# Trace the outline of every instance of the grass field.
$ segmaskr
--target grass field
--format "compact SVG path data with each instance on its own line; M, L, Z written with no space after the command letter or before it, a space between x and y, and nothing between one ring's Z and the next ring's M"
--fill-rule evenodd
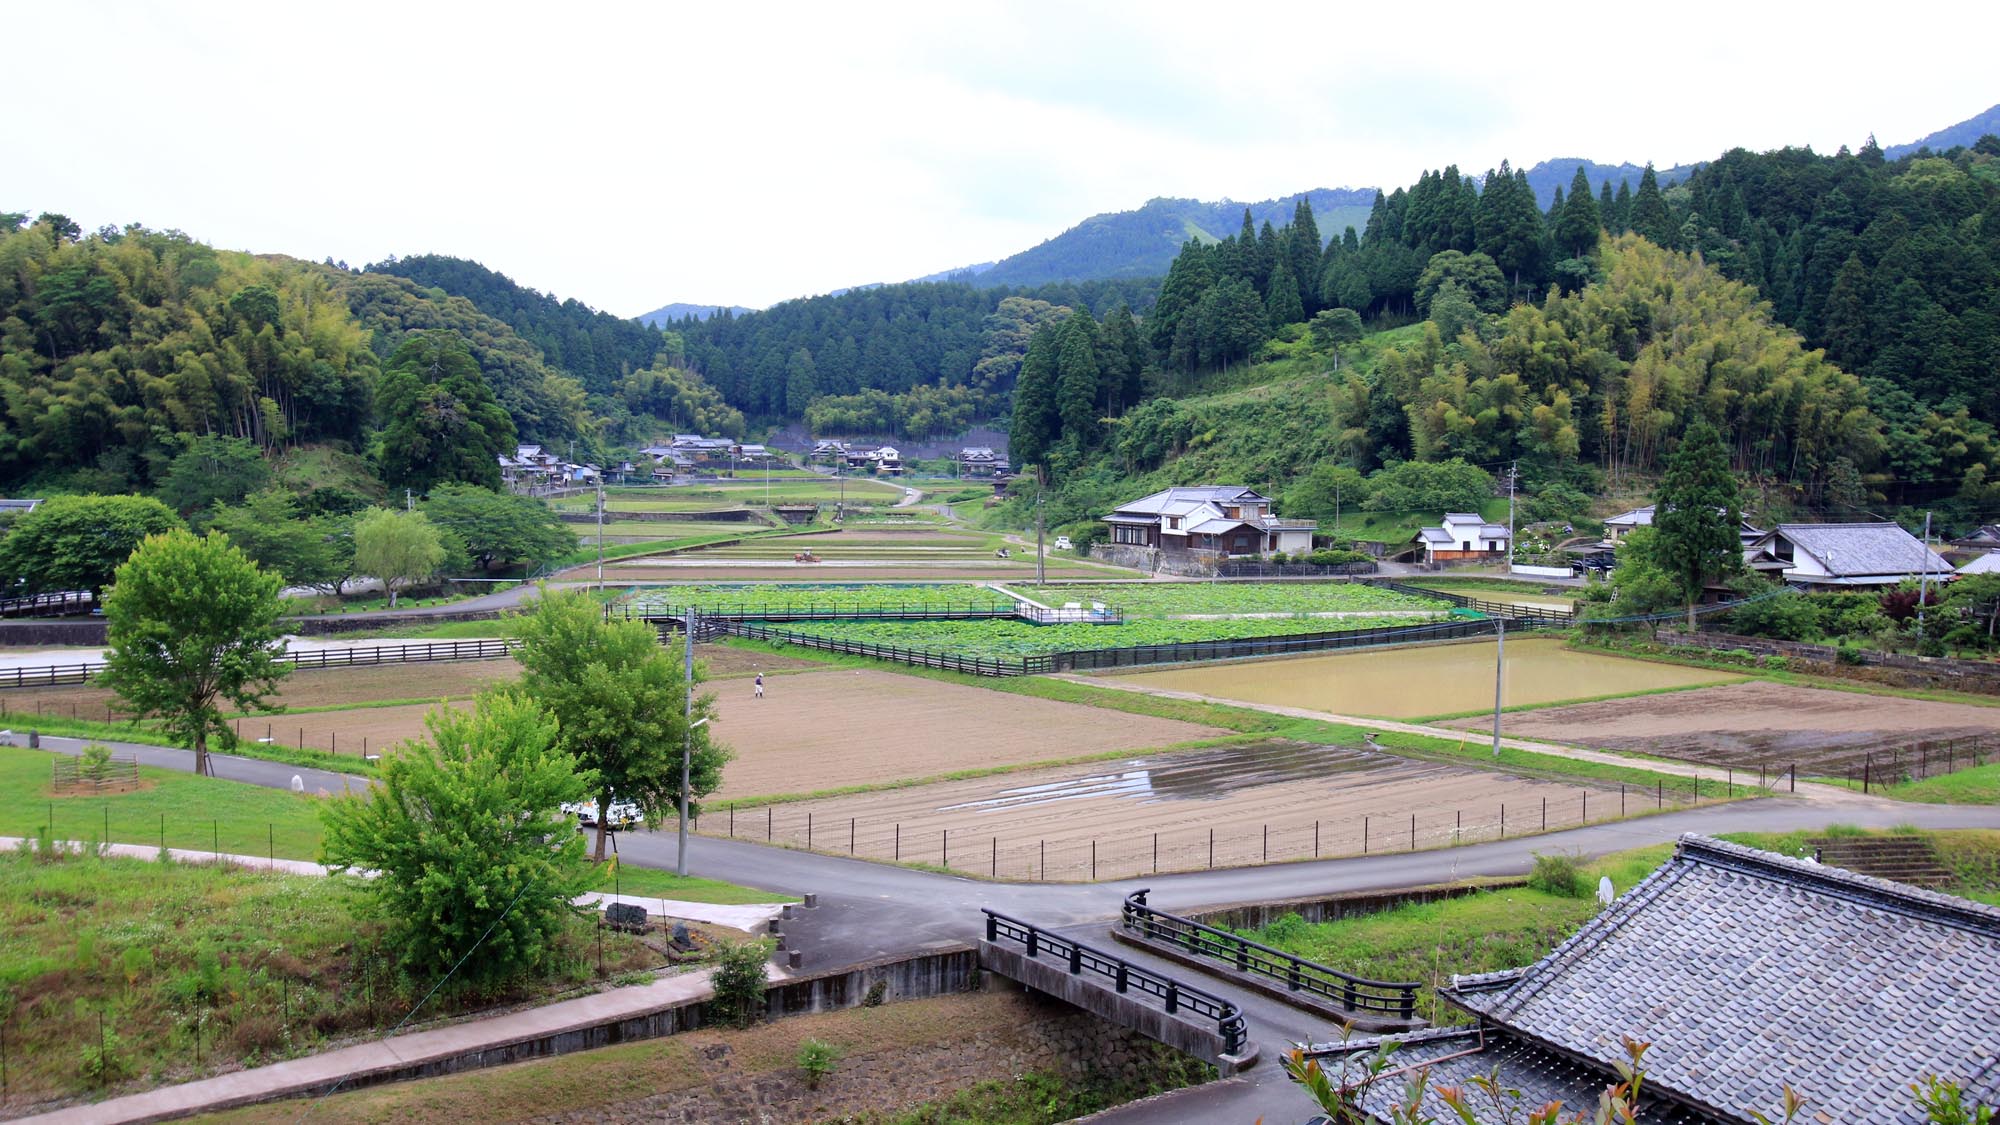
M33 1050L9 1052L9 1104L118 1088L122 1084L153 1085L309 1053L331 1040L387 1028L403 1017L421 994L413 984L399 984L391 956L377 948L380 926L362 914L353 881L249 871L232 867L76 856L39 858L13 852L0 859L0 989L12 1002L7 1017L16 1034L29 1027ZM595 924L578 917L564 935L556 969L545 978L495 996L439 996L425 1012L426 1017L559 994L598 977ZM664 959L635 939L613 934L604 941L603 977L660 966Z
M1011 600L985 586L966 583L831 583L693 584L636 589L621 600L636 613L655 607L692 605L715 613L747 609L823 607L835 611L895 608L983 607L1012 605Z
M1030 584L1010 583L1007 588L1050 606L1071 602L1100 602L1123 610L1128 617L1167 617L1179 615L1282 614L1422 610L1443 613L1451 607L1447 604L1364 584L1330 583L1236 583L1168 582L1094 586L1065 584L1037 587Z

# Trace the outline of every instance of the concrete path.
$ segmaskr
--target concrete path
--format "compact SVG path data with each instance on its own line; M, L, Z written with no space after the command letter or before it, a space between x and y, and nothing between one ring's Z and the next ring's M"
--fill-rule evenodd
M736 840L691 837L688 856L690 873L785 894L819 893L817 909L795 909L786 925L789 946L803 951L805 971L817 971L979 939L985 906L1034 923L1102 936L1128 893L1145 886L1155 907L1176 912L1236 903L1292 899L1526 872L1537 852L1560 850L1591 856L1668 841L1683 832L1792 831L1841 822L1863 827L2000 828L2000 808L1909 804L1842 792L1849 799L1838 805L1795 798L1769 798L1714 805L1457 848L1157 876L1093 884L998 883ZM317 1090L344 1074L361 1074L430 1052L443 1055L541 1033L687 1002L690 976L629 988L101 1103L47 1120L124 1121L226 1104L255 1094ZM1307 1117L1310 1104L1283 1079L1275 1057L1293 1038L1332 1038L1312 1029L1312 1016L1263 1011L1264 1001L1245 996L1266 1060L1245 1076L1146 1103L1107 1120L1157 1122L1286 1121ZM218 773L244 782L286 788L293 773L319 774L339 785L367 781L268 762L217 756ZM672 870L677 840L670 830L621 833L621 863ZM149 764L191 770L192 753L155 747L129 747ZM1410 723L1384 727L1437 733ZM1522 743L1527 749L1550 752L1546 744Z

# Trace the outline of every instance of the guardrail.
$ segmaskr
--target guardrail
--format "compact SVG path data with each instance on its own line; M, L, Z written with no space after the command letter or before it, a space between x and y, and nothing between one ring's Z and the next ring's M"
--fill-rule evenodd
M1157 910L1146 904L1147 888L1127 896L1121 914L1121 927L1141 937L1167 941L1192 953L1221 959L1240 972L1281 982L1290 990L1319 998L1352 1012L1382 1014L1406 1020L1414 1017L1417 982L1387 982L1354 976L1184 917Z
M279 661L298 668L328 668L487 659L509 656L520 642L508 638L431 642L414 642L409 644L305 651L288 654ZM0 689L85 684L103 671L105 663L96 662L23 668L0 669Z
M95 607L96 602L92 593L88 591L59 591L25 596L0 599L0 618L8 617L41 615L52 611L65 612L70 610Z
M1135 991L1160 998L1168 1015L1176 1015L1183 1007L1198 1016L1214 1019L1224 1045L1223 1054L1239 1055L1246 1041L1246 1026L1240 1007L1234 1003L1146 967L990 909L984 909L986 941L997 944L1003 939L1023 944L1029 959L1038 959L1042 951L1066 960L1070 975L1095 975L1110 980L1116 993Z

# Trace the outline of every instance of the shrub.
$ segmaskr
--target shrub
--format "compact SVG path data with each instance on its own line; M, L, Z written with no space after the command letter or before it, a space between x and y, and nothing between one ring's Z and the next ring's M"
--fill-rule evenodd
M833 1072L840 1053L834 1045L817 1038L809 1038L801 1043L797 1056L797 1064L804 1075L808 1089L816 1089L825 1076Z
M111 750L102 744L92 743L83 748L80 757L79 768L83 775L94 781L102 781L109 771L111 759Z
M130 1068L123 1052L122 1040L114 1031L105 1030L100 1042L90 1042L83 1047L79 1064L80 1076L92 1086L103 1086L113 1083L126 1076Z
M713 1006L718 1017L739 1026L749 1026L762 1006L767 984L765 967L771 948L762 940L725 946L717 955L711 981L714 992Z
M862 1006L868 1008L879 1007L884 1001L888 984L887 979L879 979L868 987L862 1001Z
M1836 651L1836 662L1843 665L1859 666L1864 663L1862 652L1858 646L1843 644Z
M1583 898L1589 894L1589 885L1581 870L1578 856L1560 853L1535 853L1533 869L1527 881L1530 887L1558 897Z

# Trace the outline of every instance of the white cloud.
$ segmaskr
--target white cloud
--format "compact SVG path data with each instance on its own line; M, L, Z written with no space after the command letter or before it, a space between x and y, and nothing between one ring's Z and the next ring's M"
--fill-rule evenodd
M1752 5L1512 10L1482 6L944 5L346 5L336 9L246 4L154 5L84 1L14 12L0 138L7 156L0 207L62 210L88 225L141 221L239 248L359 262L432 251L478 259L523 283L629 315L673 299L758 304L844 285L907 277L1018 251L1095 212L1132 207L1157 194L1253 200L1320 186L1408 184L1423 169L1455 162L1467 171L1564 155L1668 164L1711 157L1726 147L1904 141L1982 110L1998 96L1980 68L1950 63L1948 45L1990 41L2000 19L1990 8L1884 20L1880 9L1768 10Z

